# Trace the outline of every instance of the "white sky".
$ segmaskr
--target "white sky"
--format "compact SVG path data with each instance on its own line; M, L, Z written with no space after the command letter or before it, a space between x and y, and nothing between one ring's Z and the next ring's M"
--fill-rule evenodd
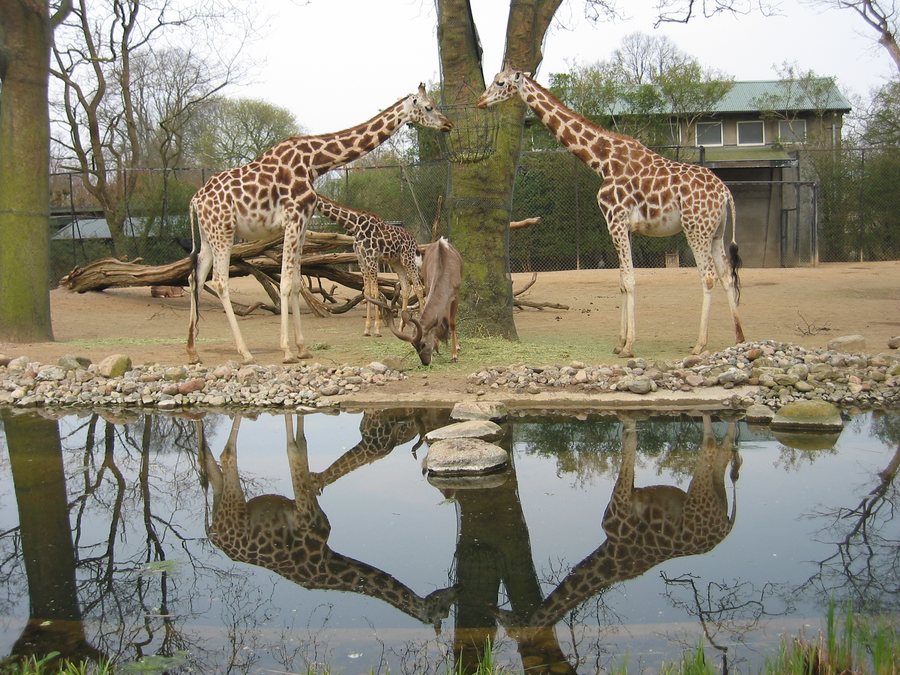
M312 0L308 3L280 1L260 3L270 17L266 37L244 48L258 65L249 84L229 89L228 95L260 98L290 110L307 133L325 133L350 127L367 120L403 96L414 91L420 81L438 83L440 76L433 0ZM797 0L782 0L778 17L720 15L711 19L695 18L688 24L665 24L654 30L655 2L648 0L619 2L627 19L594 25L583 18L583 0L565 0L544 46L544 60L536 78L546 84L550 73L566 72L573 63L586 64L607 59L620 44L623 36L633 32L667 35L681 50L697 58L704 67L714 68L739 80L777 79L776 67L785 62L796 64L799 70L834 77L845 96L867 99L871 90L897 74L887 52L875 42L875 32L850 10L822 10ZM509 3L504 0L472 0L474 16L484 51L485 79L490 80L501 65Z

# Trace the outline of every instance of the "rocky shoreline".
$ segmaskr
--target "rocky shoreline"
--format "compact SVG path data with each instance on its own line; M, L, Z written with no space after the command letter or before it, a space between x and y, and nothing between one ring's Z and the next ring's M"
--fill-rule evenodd
M580 395L622 392L640 395L659 391L688 392L712 387L738 389L729 406L743 409L759 404L775 409L796 400L825 400L841 408L886 409L900 407L900 352L890 351L871 355L833 350L809 350L790 344L766 340L738 345L719 352L664 362L635 358L616 365L591 365L575 362L562 366L513 366L482 369L466 378L466 392L475 397L496 394L521 397L547 392L576 392ZM316 363L291 366L242 366L233 362L212 367L200 365L170 367L153 364L133 367L127 355L113 355L96 364L75 356L62 357L56 364L41 364L22 357L12 359L0 355L0 406L71 410L120 407L165 411L205 408L240 407L283 410L304 407L331 407L336 400L406 379L408 375L376 361L365 366L327 366ZM392 399L386 390L385 405Z

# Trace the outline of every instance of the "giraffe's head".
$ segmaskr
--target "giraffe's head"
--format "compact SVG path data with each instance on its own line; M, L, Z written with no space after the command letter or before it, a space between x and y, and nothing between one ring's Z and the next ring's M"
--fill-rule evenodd
M492 82L480 97L476 103L476 107L481 108L489 107L518 95L521 91L526 77L531 74L507 66L494 77Z
M404 109L406 120L410 123L447 132L451 130L452 124L450 120L438 111L436 106L432 99L427 95L424 84L420 83L417 93L409 95L404 102Z

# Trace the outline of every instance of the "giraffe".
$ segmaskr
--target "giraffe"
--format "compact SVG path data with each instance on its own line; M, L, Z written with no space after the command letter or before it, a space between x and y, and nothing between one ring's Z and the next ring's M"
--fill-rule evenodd
M735 421L729 421L722 441L717 440L709 414L703 414L703 440L687 491L668 485L634 487L637 440L636 419L624 413L620 418L622 422L622 458L618 476L602 520L606 540L573 568L569 573L528 616L519 616L507 610L494 610L499 620L516 640L527 643L544 635L544 629L555 625L580 604L616 583L637 577L655 566L672 558L705 553L717 546L731 531L736 517L736 501L732 502L730 514L725 486L725 468L731 463L730 480L736 484L741 460L735 445Z
M246 499L237 466L237 445L241 416L235 416L226 444L217 462L203 440L201 422L197 422L200 439L200 466L213 490L212 517L206 528L209 540L232 560L263 567L305 588L358 592L383 601L424 623L431 623L438 633L459 590L454 586L438 589L423 598L391 575L373 566L333 551L328 545L331 526L318 501L317 483L309 467L303 415L296 415L296 429L289 413L285 417L286 447L293 489L293 499L277 494L266 494Z
M254 360L242 337L230 301L228 273L231 252L235 238L258 240L283 232L283 253L280 283L280 346L287 364L310 356L304 345L300 319L300 260L307 224L318 200L312 184L316 178L327 171L361 157L383 143L407 122L448 132L452 123L439 112L420 83L417 93L406 96L366 122L351 128L328 134L291 137L277 144L247 164L215 174L195 193L190 202L192 237L191 303L187 353L191 364L201 361L194 342L198 333L199 293L212 270L211 286L221 300L238 350L245 364ZM296 355L288 337L292 327Z
M621 305L619 336L614 352L623 357L632 357L635 337L635 283L631 246L631 233L657 237L671 236L682 230L695 257L703 291L699 335L691 353L701 354L708 343L708 323L712 289L718 277L725 290L734 324L736 342L743 342L744 338L737 307L740 294L738 275L740 261L735 235L735 211L732 193L708 168L669 160L651 151L634 138L607 130L569 109L525 72L505 67L495 78L476 103L477 107L488 107L518 95L565 147L600 176L601 184L597 199L619 258ZM732 217L732 241L726 256L723 239L729 209Z
M386 261L397 275L401 288L401 317L407 308L411 284L421 312L425 297L425 291L420 277L421 257L416 239L408 230L401 226L389 224L374 214L337 203L319 194L317 208L322 214L340 225L355 239L353 248L358 260L364 283L363 290L364 297L379 298L378 278L379 262ZM374 336L381 337L381 311L370 302L366 301L366 319L364 335L371 335L371 317L374 313Z

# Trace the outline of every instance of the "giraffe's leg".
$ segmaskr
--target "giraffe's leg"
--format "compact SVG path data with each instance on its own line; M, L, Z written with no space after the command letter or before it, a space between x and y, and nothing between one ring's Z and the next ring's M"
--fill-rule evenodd
M377 276L377 265L373 265L368 261L363 262L364 258L360 258L360 265L363 282L364 295L374 299L378 299L380 291L379 290ZM372 336L372 316L374 313L375 333L376 338L381 336L380 327L381 323L380 314L380 309L373 305L373 303L366 301L366 321L363 336Z
M613 241L618 253L620 268L620 295L621 305L619 338L613 352L622 357L630 357L634 356L633 347L635 336L635 280L633 267L630 235L626 222L620 222L615 230L610 226L611 234L614 230L618 235L613 235Z
M189 276L190 310L189 328L187 342L187 353L189 363L200 363L200 359L195 342L198 333L199 309L199 296L212 268L213 260L212 252L208 245L201 244L196 267Z
M407 310L410 294L410 286L408 277L405 269L402 264L392 265L392 268L397 275L401 291L401 330L405 329L405 322L402 317Z
M280 320L280 346L284 354L283 363L296 363L298 358L309 358L311 354L305 349L300 316L300 285L302 281L300 273L300 258L305 237L306 225L317 200L313 194L309 200L300 200L286 209L280 292L281 315ZM291 332L293 332L293 346L291 342ZM297 350L297 354L292 350L295 346Z
M244 342L230 299L230 295L228 279L228 270L230 251L216 251L214 254L211 286L220 298L234 338L237 350L241 355L244 364L253 363L254 358Z
M711 243L707 241L698 241L687 238L693 252L701 282L702 296L701 312L698 339L691 351L694 355L701 354L705 349L708 342L708 329L712 292L717 276L713 263L711 252Z
M712 243L712 258L717 275L725 290L734 325L736 343L744 342L744 335L738 310L737 293L732 275L732 264L725 252L723 238L715 238Z

